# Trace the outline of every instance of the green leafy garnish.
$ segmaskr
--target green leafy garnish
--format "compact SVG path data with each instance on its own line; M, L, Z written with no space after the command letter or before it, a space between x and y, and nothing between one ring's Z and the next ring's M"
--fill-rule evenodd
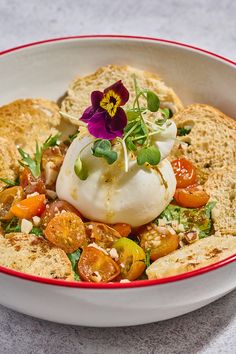
M36 151L33 159L32 157L31 159L30 155L20 148L18 150L22 158L22 160L18 162L24 167L28 167L35 178L39 178L41 174L41 166L42 154L43 150L48 149L46 148L52 147L58 145L58 139L60 135L60 134L53 135L55 136L50 135L43 144L40 148L37 141L36 144Z
M150 260L151 249L147 249L146 251L145 258L145 262L147 269L149 267L151 263Z
M112 146L109 140L101 139L99 139L95 141L92 148L92 152L94 156L99 157L103 157L109 163L107 164L112 164L117 160L118 156L117 152L112 150Z
M74 166L74 171L77 176L82 180L86 180L88 176L88 170L84 162L83 163L80 157L80 155L79 155L76 160Z
M43 236L43 232L42 229L41 229L37 227L33 227L31 231L30 230L30 234L33 234L37 236Z
M149 147L144 147L139 150L137 156L137 161L138 165L143 165L144 163L148 163L151 165L157 165L160 161L161 157L159 149L155 146L151 146Z
M196 209L185 208L175 205L170 204L160 215L155 221L158 225L158 220L164 218L168 221L176 221L184 226L185 231L191 231L195 229L199 231L199 238L203 238L209 236L212 231L212 225L211 214L212 210L216 204L216 202L208 202L204 207Z
M147 90L147 107L149 111L153 112L157 112L160 106L160 101L158 97L153 91Z
M24 167L28 167L35 178L39 178L41 173L41 167L42 149L38 147L38 142L36 142L36 152L33 160L29 154L24 151L20 148L18 150L23 160L19 161L22 166Z
M187 128L181 127L177 129L177 136L183 136L187 135L191 132L191 128Z
M1 222L1 226L3 227L4 231L7 235L7 233L17 232L21 232L21 228L19 222L19 220L15 217L14 217L10 220L12 221L6 222Z
M72 143L74 139L78 136L80 132L78 130L76 133L69 135L68 139L70 143Z
M58 139L60 138L61 134L62 133L59 133L55 135L54 136L50 135L43 144L42 149L44 150L50 147L56 146L60 144L59 143Z
M77 264L80 258L81 252L79 248L78 250L72 253L68 254L67 255L71 263L73 271L74 271L74 280L79 281L80 279L80 278L77 272Z
M19 185L19 181L18 179L14 181L8 179L2 178L0 178L0 181L4 183L8 186L17 186Z
M162 113L165 117L166 118L168 119L172 117L172 113L170 109L166 108L162 108L160 109Z

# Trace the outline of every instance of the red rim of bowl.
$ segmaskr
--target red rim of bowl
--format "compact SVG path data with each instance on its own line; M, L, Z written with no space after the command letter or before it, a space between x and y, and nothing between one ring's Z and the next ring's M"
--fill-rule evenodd
M0 266L0 272L12 276L26 280L44 284L76 288L106 289L120 289L142 287L157 285L183 280L209 272L220 268L236 261L236 254L235 254L223 260L208 266L195 270L174 276L171 276L160 279L150 280L144 280L134 281L127 283L100 283L78 282L44 278L20 272ZM179 42L157 38L140 36L118 35L84 35L80 36L73 36L49 39L30 43L2 51L0 55L2 55L22 49L38 45L54 42L78 39L92 39L96 38L104 39L108 38L115 39L121 39L144 40L175 45L206 54L206 55L211 56L236 66L236 62L214 53L191 45Z

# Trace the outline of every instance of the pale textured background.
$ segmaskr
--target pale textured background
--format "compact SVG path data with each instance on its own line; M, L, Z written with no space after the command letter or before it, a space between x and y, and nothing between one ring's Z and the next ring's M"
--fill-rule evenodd
M217 53L236 61L236 1L230 0L156 0L115 0L97 1L63 0L51 1L43 0L39 1L33 0L0 0L0 50L2 50L25 43L55 37L85 34L127 34L152 36L180 41L201 47ZM0 306L0 354L26 354L30 353L45 354L96 354L150 354L156 353L167 354L177 353L186 354L215 354L219 353L228 354L236 354L236 317L235 313L236 303L236 291L210 305L180 318L143 326L112 329L101 329L59 325L35 319L19 314Z

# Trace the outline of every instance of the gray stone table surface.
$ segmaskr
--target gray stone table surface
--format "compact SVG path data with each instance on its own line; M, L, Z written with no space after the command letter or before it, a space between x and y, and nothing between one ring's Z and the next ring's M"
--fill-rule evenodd
M56 37L84 34L126 34L150 36L180 41L201 47L217 53L236 61L236 1L232 0L145 0L102 0L98 1L64 0L51 1L43 0L0 0L0 51L15 46L29 42ZM87 354L160 353L180 353L184 354L197 353L211 354L220 353L236 354L236 317L235 313L236 301L235 290L223 298L197 311L172 320L135 327L117 328L88 328L55 324L26 316L0 306L0 354L26 354L30 353L45 354L67 354L80 353Z

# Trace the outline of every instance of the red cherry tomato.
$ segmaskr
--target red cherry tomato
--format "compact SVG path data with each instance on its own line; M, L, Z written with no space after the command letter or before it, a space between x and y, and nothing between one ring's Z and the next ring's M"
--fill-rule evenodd
M180 158L171 162L175 175L177 183L177 188L184 188L193 184L196 183L196 169L192 163L186 159L184 158Z

